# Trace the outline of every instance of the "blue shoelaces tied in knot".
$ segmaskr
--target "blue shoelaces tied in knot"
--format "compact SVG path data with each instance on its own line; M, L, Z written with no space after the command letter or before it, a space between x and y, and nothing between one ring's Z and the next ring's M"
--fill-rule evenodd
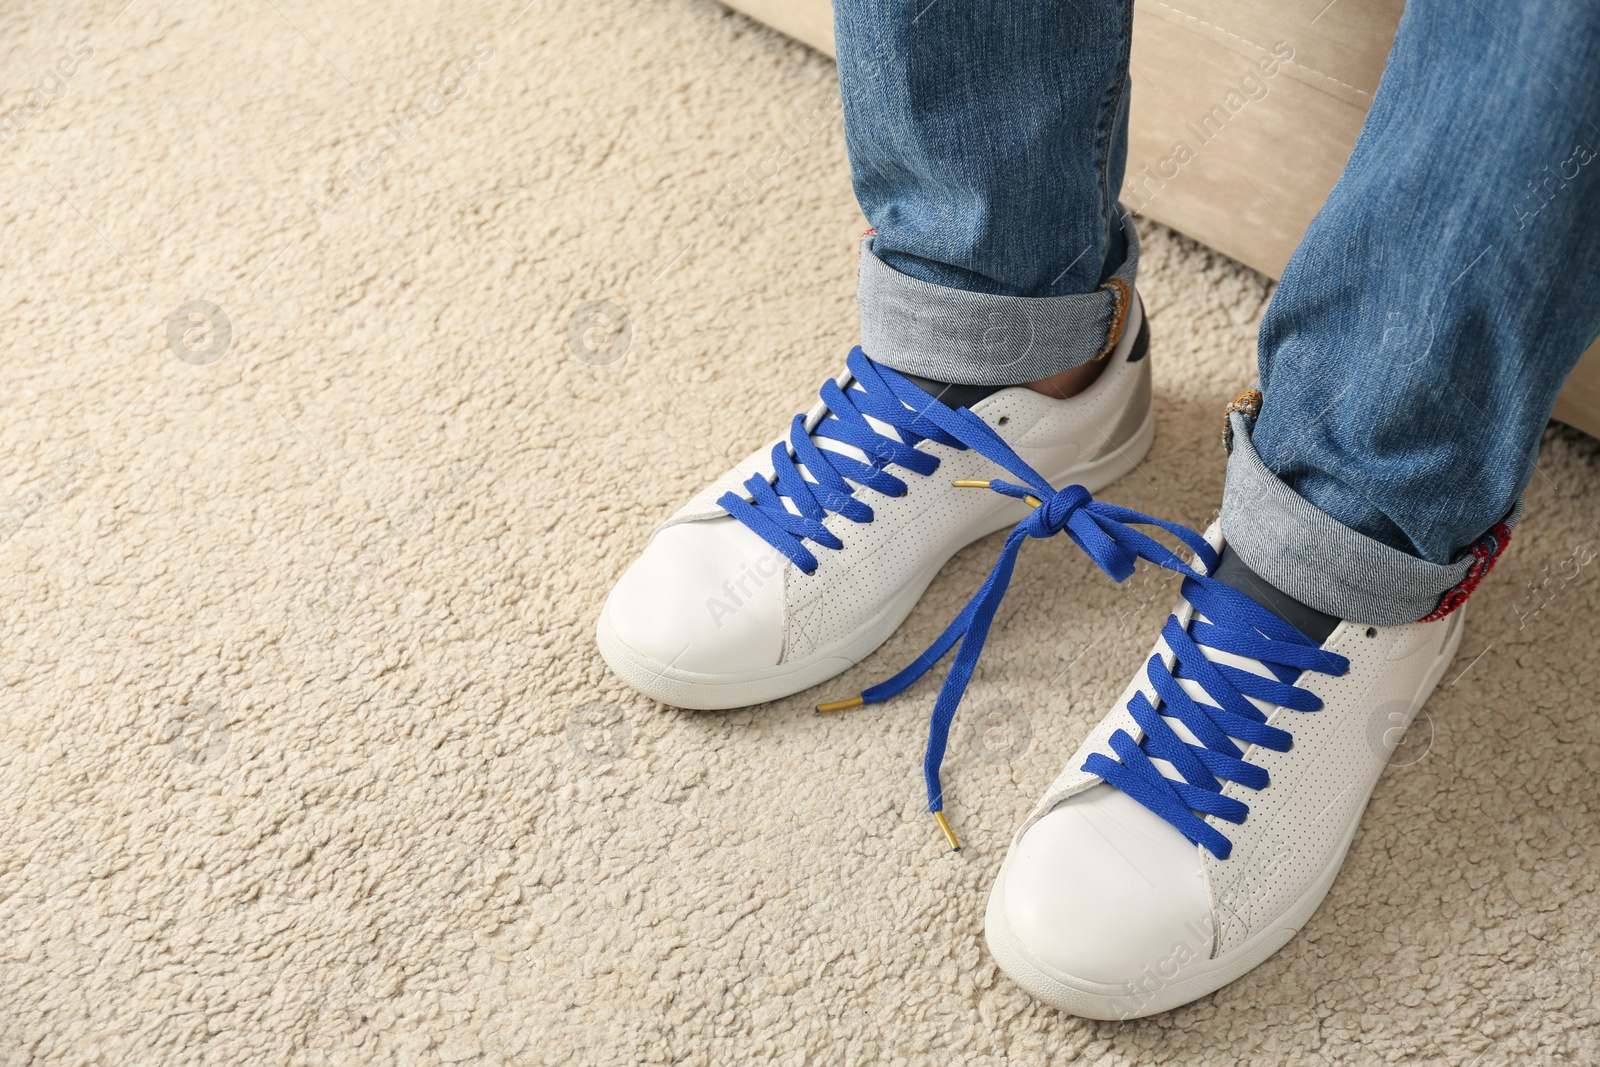
M863 389L842 390L831 380L821 392L831 414L809 433L796 415L788 444L773 447L776 487L758 474L744 484L754 501L729 492L717 502L809 574L818 564L803 539L837 550L843 543L821 523L829 510L859 523L872 521L871 507L854 498L846 477L892 497L905 494L905 483L882 469L891 462L928 476L940 460L915 448L923 439L977 451L1019 479L971 483L1036 506L1010 533L987 580L939 637L907 667L852 699L819 706L819 710L882 702L904 691L956 647L956 655L933 707L923 766L929 805L954 848L959 847L944 818L940 772L952 723L1008 587L1024 540L1065 534L1105 573L1119 583L1133 574L1139 558L1183 575L1182 594L1197 614L1186 626L1170 615L1162 632L1172 663L1152 654L1146 674L1160 707L1140 690L1127 707L1144 736L1138 740L1118 729L1109 742L1118 759L1094 752L1082 767L1128 794L1219 858L1226 859L1232 843L1200 816L1241 823L1249 807L1222 792L1224 780L1259 790L1267 784L1267 771L1246 761L1235 739L1281 752L1290 748L1292 734L1267 724L1267 716L1249 698L1303 712L1320 711L1321 699L1294 684L1305 669L1338 676L1349 664L1240 592L1190 567L1170 549L1134 526L1165 529L1195 553L1208 573L1216 568L1219 553L1200 534L1180 524L1094 499L1080 484L1056 490L981 419L965 408L950 409L892 370L875 364L857 348L849 356L848 367ZM1206 658L1203 647L1258 661L1272 677ZM873 458L869 464L817 447L812 436L841 440ZM896 428L902 440L884 437L866 421L865 414ZM1178 683L1180 679L1196 682L1213 703L1198 702ZM1163 776L1152 760L1163 760L1178 772L1181 782ZM1180 737L1168 719L1182 723L1199 745ZM783 495L796 504L799 516L782 506ZM803 479L796 464L803 464L816 481Z

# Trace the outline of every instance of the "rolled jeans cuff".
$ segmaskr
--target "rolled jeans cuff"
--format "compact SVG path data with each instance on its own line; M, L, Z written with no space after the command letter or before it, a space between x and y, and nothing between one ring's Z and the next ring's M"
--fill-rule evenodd
M1368 625L1391 626L1417 621L1435 612L1446 594L1460 588L1468 592L1476 579L1468 574L1481 557L1470 553L1448 566L1432 563L1391 547L1347 527L1300 496L1266 467L1250 440L1251 420L1238 411L1227 415L1233 430L1220 522L1225 540L1247 566L1283 592L1320 612ZM1508 529L1521 517L1521 500L1502 522Z
M858 285L862 349L870 358L895 370L947 383L973 385L1012 385L1039 380L1089 362L1106 352L1109 339L1126 318L1137 266L1138 239L1130 220L1119 212L1128 251L1122 264L1104 285L1092 293L1051 297L1019 297L978 293L928 283L898 272L876 256L871 232L862 239Z

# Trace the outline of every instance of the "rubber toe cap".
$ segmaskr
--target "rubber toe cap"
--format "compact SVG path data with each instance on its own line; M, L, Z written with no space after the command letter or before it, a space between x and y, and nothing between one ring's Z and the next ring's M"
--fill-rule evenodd
M784 647L783 588L787 559L737 520L725 517L674 524L660 531L613 589L605 608L606 619L619 641L661 667L717 676L775 666L780 661Z
M1015 937L1038 960L1066 976L1107 985L1147 984L1152 979L1171 980L1188 961L1209 959L1214 943L1208 887L1199 851L1174 828L1121 791L1102 783L1064 801L1025 832L1005 870L1004 902L1006 921Z

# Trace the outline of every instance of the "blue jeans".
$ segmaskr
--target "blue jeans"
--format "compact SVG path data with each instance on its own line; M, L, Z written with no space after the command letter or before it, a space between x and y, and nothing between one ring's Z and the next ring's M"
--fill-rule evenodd
M1488 5L1410 0L1366 123L1343 175L1290 261L1261 326L1258 353L1263 404L1258 419L1236 413L1221 524L1232 548L1256 572L1312 608L1357 621L1389 626L1428 615L1472 582L1515 521L1557 391L1600 327L1600 4L1537 0ZM875 231L864 240L858 292L863 350L889 367L945 381L994 385L1032 380L1085 363L1101 350L1115 306L1115 279L1133 280L1138 238L1116 199L1125 167L1130 0L1019 0L978 10L955 0L834 0L846 138L857 196Z

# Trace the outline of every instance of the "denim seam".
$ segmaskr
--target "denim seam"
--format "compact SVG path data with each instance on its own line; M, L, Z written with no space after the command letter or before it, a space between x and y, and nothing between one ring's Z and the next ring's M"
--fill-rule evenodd
M1112 83L1110 105L1103 109L1102 118L1097 135L1097 170L1100 176L1100 206L1102 218L1107 218L1111 216L1116 205L1116 192L1110 188L1109 159L1117 113L1124 95L1129 77L1133 13L1132 0L1125 3L1125 15L1120 44L1123 51L1123 59L1118 68L1117 79Z
M1093 361L1098 362L1107 358L1116 348L1126 327L1128 310L1131 305L1132 288L1127 282L1119 277L1111 277L1100 289L1112 291L1114 302L1111 321L1107 329L1105 344L1095 356Z

